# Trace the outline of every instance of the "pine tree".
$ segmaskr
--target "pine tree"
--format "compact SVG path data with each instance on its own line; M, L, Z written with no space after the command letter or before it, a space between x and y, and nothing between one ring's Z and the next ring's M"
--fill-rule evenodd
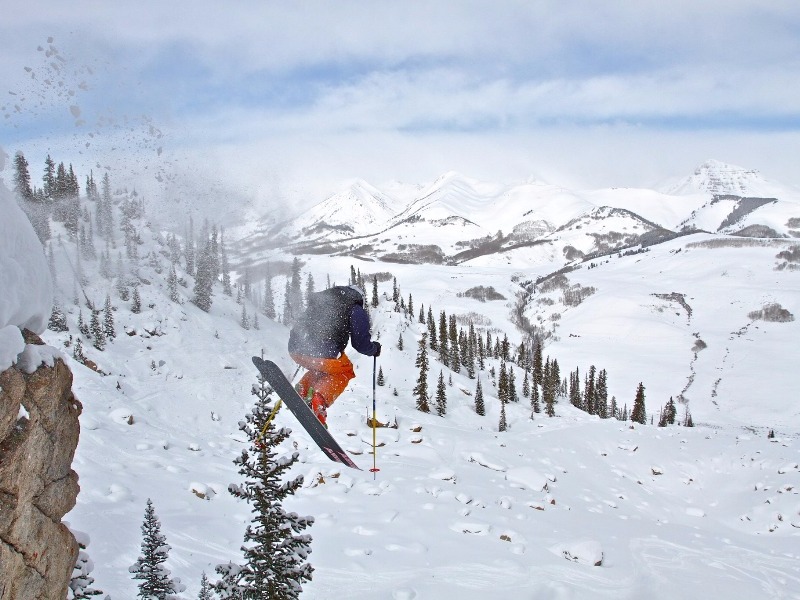
M148 498L143 522L141 529L143 537L141 547L141 554L135 563L129 568L129 572L133 574L133 579L140 580L138 597L143 599L170 600L175 598L174 594L182 592L186 588L181 584L179 579L170 577L170 571L164 566L170 547L166 542L166 538L161 532L161 524L155 512L152 501Z
M373 274L373 279L371 305L374 308L378 307L379 302L378 289L377 280L377 276Z
M93 596L97 596L103 594L102 590L94 589L92 586L95 580L90 574L93 570L94 566L87 552L88 536L82 535L78 532L73 531L78 542L79 550L78 555L69 584L67 595L67 600L87 600Z
M204 239L202 248L197 257L197 261L195 279L195 284L193 290L194 295L192 302L202 310L206 312L210 311L213 301L213 284L216 279L214 259L212 253L212 244L210 239Z
M227 563L217 566L216 571L222 579L214 586L220 597L226 599L267 599L282 600L298 598L302 591L302 583L311 580L314 568L307 562L310 551L311 535L301 533L314 522L313 517L302 517L283 508L283 502L299 490L304 480L302 474L288 480L283 479L297 462L299 454L279 455L279 448L289 436L291 430L277 427L270 417L273 408L272 390L259 375L259 383L253 386L252 392L258 399L253 410L240 425L240 429L248 438L250 445L234 461L245 480L243 485L230 484L228 492L252 506L252 520L245 530L243 548L244 564Z
M243 329L248 330L250 329L250 321L247 312L246 307L246 303L242 301L242 308L240 320L240 325Z
M172 265L169 272L167 279L167 283L169 298L172 302L180 303L180 297L178 291L177 274L174 265Z
M400 333L399 336L397 344L397 349L402 351L404 349L404 345L402 333Z
M113 314L113 309L111 304L110 295L107 294L104 305L104 316L103 331L107 339L112 339L116 337L115 324Z
M642 424L646 424L646 415L644 387L642 383L638 385L633 407L631 412L630 419L634 422Z
M543 382L543 366L542 345L540 341L536 338L534 347L533 370L533 382L538 385L541 386Z
M500 401L504 404L510 401L508 377L505 360L501 362L498 380L497 394Z
M595 379L596 369L594 365L591 365L585 383L584 392L583 409L588 413L593 415L597 414L595 400Z
M526 368L524 375L522 387L522 391L523 397L528 398L530 397L531 390L530 386L529 377L529 369Z
M382 369L382 367L379 367L379 373L378 371L376 382L378 386L384 386L385 384L385 378Z
M513 365L509 363L508 368L508 393L509 401L514 402L519 402L519 397L516 390L515 377Z
M439 322L439 357L442 364L447 365L449 364L450 355L449 348L449 340L447 318L445 311L440 311Z
M141 312L141 299L138 290L138 286L135 286L133 290L131 309L130 308L131 312L137 314Z
M532 417L533 419L533 414L537 414L541 412L540 402L540 398L538 386L534 383L531 383L531 389L530 402L532 413Z
M99 311L95 310L92 310L92 314L90 326L90 332L93 339L93 346L98 350L103 351L105 347L106 337L102 325L100 324Z
M479 377L478 379L475 394L475 410L477 414L481 416L485 416L485 405L481 382Z
M58 303L54 303L48 325L48 329L55 332L65 332L69 331L67 320L65 315Z
M498 431L503 432L507 431L507 423L505 407L505 402L501 401L500 418L499 420Z
M200 591L198 596L198 600L213 600L213 590L209 582L205 572L203 572L201 578L201 584Z
M438 416L445 416L446 412L447 399L446 396L446 388L443 373L440 369L440 373L437 384L436 401L436 408Z
M315 283L312 273L308 273L306 280L306 284L304 305L308 306L312 295L315 293Z
M90 330L88 326L83 319L83 315L81 310L78 317L78 331L86 337L90 337Z
M688 427L694 427L693 419L692 419L688 406L686 407L685 416L683 422L683 426Z
M607 373L605 369L602 369L598 374L595 390L596 404L596 408L598 416L603 419L609 418L608 396L607 383Z
M262 313L270 319L274 320L276 316L273 293L271 282L272 277L268 269L265 279L264 290L264 299Z
M429 305L428 309L427 318L426 324L427 324L429 340L430 349L434 351L438 351L438 341L436 324L433 316L432 309Z
M419 371L417 382L412 392L416 400L416 406L418 410L426 413L430 412L427 377L428 373L429 365L427 353L427 336L424 332L418 346L418 351L415 364Z
M413 318L414 309L413 302L412 294L410 293L409 292L407 307L407 314L411 317L409 318Z

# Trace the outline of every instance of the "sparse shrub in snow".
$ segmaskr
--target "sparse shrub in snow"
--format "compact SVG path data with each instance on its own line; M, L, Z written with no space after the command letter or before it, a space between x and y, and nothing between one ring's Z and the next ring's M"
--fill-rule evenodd
M766 305L760 310L748 313L748 317L753 320L761 320L769 322L790 322L794 320L793 314L778 303L771 303Z

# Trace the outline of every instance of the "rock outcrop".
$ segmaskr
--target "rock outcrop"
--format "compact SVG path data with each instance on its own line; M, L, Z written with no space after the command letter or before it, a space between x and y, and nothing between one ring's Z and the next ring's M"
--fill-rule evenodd
M42 363L33 373L26 373L15 365L0 374L0 600L60 599L65 597L78 552L78 545L73 535L61 521L62 517L73 508L79 490L77 474L70 468L79 437L79 416L83 407L72 393L72 373L62 359L55 359L50 367ZM38 337L26 330L25 339L28 344L43 344Z

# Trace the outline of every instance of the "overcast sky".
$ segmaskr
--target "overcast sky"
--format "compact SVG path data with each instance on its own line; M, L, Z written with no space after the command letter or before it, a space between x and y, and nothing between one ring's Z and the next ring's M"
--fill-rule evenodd
M47 151L57 159L114 169L124 155L155 183L166 187L216 163L224 188L263 200L275 197L301 203L321 200L354 177L379 185L390 180L424 183L451 169L479 179L513 183L532 177L572 187L653 186L665 179L688 175L708 157L759 170L765 178L800 185L800 4L797 0L547 1L327 1L309 2L140 0L136 2L6 0L0 8L0 145L9 157L22 148L36 177Z

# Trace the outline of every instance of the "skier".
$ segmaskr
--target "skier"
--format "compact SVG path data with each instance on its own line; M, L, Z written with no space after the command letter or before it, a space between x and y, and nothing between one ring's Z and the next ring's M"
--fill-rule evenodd
M380 356L381 344L371 340L369 317L365 309L366 296L358 286L346 286L337 286L310 295L307 308L290 332L288 348L291 358L307 371L295 387L300 395L304 398L322 424L326 426L327 410L355 376L352 364L344 352L349 340L355 350L367 356Z

